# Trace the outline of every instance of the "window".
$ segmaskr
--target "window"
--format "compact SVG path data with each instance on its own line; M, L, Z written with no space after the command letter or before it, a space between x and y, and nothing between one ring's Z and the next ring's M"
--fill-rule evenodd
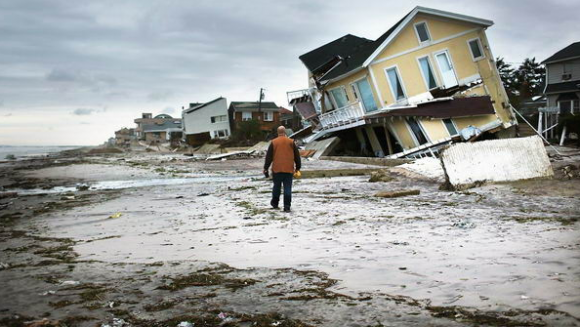
M442 83L446 89L458 85L457 78L449 54L447 50L435 54L435 57L438 64L439 68L441 74L440 75L442 79Z
M264 112L264 116L263 120L266 121L273 121L274 119L274 113L272 112Z
M247 121L252 120L252 112L242 112L242 121Z
M224 138L229 136L229 133L227 129L223 129L225 130L215 130L214 133L214 138Z
M366 77L360 80L353 83L353 87L356 91L357 97L361 99L366 112L370 112L378 109L369 83Z
M443 119L443 123L444 123L450 136L453 136L458 135L458 132L456 127L452 119Z
M560 114L563 115L567 114L572 113L572 101L568 100L566 101L560 101L558 102L560 110Z
M428 30L426 22L421 22L414 25L417 36L419 40L419 43L423 43L427 42L431 40L429 31Z
M418 121L414 118L406 118L406 120L415 138L418 143L419 146L428 142L427 138L424 133Z
M426 56L418 59L421 71L428 90L432 89L437 88L437 85L431 64L429 59L430 58Z
M468 43L472 56L473 60L477 60L485 58L481 44L481 42L479 38L475 39L469 40Z
M214 123L227 122L227 116L225 115L221 115L219 116L215 116L211 117L211 123Z
M337 109L342 108L348 105L348 99L345 91L343 87L340 87L330 90L330 94L331 94L335 104L336 104Z
M395 101L398 101L406 98L406 96L397 70L394 66L393 68L387 69L387 73L389 82Z

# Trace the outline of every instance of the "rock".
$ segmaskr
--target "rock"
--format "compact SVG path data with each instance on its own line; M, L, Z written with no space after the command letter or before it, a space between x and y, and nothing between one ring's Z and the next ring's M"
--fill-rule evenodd
M391 191L379 192L375 194L376 197L391 198L407 196L412 195L418 195L420 194L420 190L397 190L395 191Z
M394 179L391 177L386 171L382 170L378 171L372 171L369 179L369 182L388 182Z

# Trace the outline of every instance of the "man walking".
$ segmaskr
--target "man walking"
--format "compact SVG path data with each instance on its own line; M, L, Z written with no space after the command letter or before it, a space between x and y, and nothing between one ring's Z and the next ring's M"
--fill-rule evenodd
M273 180L273 188L271 204L273 208L277 209L279 204L281 190L281 186L284 185L284 212L290 212L293 174L301 169L301 159L298 149L293 140L287 137L284 125L277 128L278 137L272 141L267 151L264 168L264 174L268 175L268 169L272 164Z

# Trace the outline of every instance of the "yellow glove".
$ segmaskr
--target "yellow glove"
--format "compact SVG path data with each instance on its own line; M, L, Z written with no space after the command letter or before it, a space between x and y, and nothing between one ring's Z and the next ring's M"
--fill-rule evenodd
M301 177L301 173L300 171L296 171L293 176L295 178L299 178Z

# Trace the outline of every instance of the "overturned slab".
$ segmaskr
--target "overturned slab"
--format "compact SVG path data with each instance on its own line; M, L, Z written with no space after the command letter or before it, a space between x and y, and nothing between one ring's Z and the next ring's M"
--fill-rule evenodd
M420 194L420 190L410 189L412 190L401 190L389 191L379 192L375 194L376 197L389 198L403 197L405 196L418 195Z
M554 174L546 151L541 138L537 136L533 137L492 140L473 143L460 143L452 145L440 153L447 186L452 189L464 189L488 182L504 182L528 179L552 177Z

